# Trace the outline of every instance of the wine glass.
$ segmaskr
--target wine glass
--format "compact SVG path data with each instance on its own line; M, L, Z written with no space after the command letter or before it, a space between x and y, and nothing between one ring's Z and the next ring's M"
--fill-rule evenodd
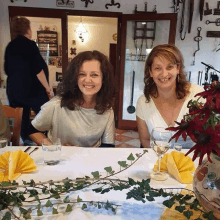
M169 131L165 130L165 128L159 127L155 127L157 128L153 128L153 129L150 136L150 144L151 148L155 151L158 157L158 162L159 168L158 166L158 171L156 172L151 173L151 178L158 181L163 181L167 179L168 177L168 175L166 173L162 172L160 172L160 165L162 156L169 150L171 146L171 142L169 142L170 138L172 137L172 133Z

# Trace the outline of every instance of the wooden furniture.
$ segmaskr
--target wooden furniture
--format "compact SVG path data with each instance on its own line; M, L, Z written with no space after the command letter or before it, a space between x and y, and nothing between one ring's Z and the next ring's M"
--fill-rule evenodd
M49 56L58 56L58 33L55 31L37 31L37 40L38 46L42 56L44 57Z
M14 108L4 105L3 104L3 109L4 111L6 116L10 119L12 118L13 119L13 123L12 124L10 120L9 122L10 126L10 129L12 133L11 142L12 142L12 146L19 146L20 135L21 131L21 125L23 109L21 108Z
M147 49L151 49L155 46L161 44L169 43L170 44L175 44L177 17L177 13L163 13L161 14L153 12L149 13L143 12L144 13L131 14L127 14L122 16L122 20L120 42L120 61L119 67L120 77L118 85L119 90L118 97L116 98L119 104L118 115L117 120L118 118L117 128L122 129L137 130L136 116L135 113L130 114L127 110L130 100L128 90L132 91L130 84L131 74L134 71L138 72L134 85L134 103L136 103L138 98L142 93L143 90L140 86L140 79L144 79L144 63L148 56Z

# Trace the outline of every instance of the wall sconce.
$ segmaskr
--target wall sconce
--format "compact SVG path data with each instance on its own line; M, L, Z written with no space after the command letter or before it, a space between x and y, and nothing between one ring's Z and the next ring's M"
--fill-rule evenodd
M76 33L77 37L81 42L85 42L88 38L88 33L84 26L84 24L82 22L82 17L81 20L78 27L77 26Z

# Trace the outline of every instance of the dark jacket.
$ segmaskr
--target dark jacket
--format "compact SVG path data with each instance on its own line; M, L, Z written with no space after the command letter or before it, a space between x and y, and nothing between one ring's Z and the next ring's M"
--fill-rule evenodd
M37 99L43 96L47 95L45 89L37 78L37 74L39 74L43 69L48 81L48 70L47 65L43 59L37 46L35 42L29 39L24 36L19 36L13 40L7 45L5 53L5 57L4 70L8 77L7 80L7 93L10 104L15 100L18 102L33 99Z

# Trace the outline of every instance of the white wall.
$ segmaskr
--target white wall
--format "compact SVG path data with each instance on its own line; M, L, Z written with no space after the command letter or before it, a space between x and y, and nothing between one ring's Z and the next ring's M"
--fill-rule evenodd
M182 52L185 59L185 65L187 71L192 71L192 82L197 82L198 70L205 70L204 66L201 63L201 61L213 65L216 69L220 70L220 52L213 52L215 40L214 38L206 38L206 30L213 30L220 31L220 27L213 24L206 25L205 22L207 19L212 21L216 20L219 16L212 15L204 16L203 21L200 21L199 16L199 0L195 0L195 9L193 17L193 21L191 33L187 35L185 40L181 42L179 35L180 17L181 13L179 13L178 18L177 30L176 39L176 44ZM28 0L26 3L20 0L16 1L13 4L9 1L0 0L0 57L0 72L3 73L3 57L5 48L7 44L10 40L9 25L8 12L8 6L40 7L43 8L56 8L56 1L34 0ZM104 0L94 0L94 4L89 4L87 9L84 7L85 3L80 1L75 1L75 10L82 10L105 11L112 11L125 13L132 14L136 3L139 10L143 10L145 0L136 0L135 2L132 0L115 0L115 2L119 2L122 5L119 9L114 6L110 6L108 10L105 8L105 4L110 2L110 0L102 1ZM148 0L148 10L152 11L155 5L157 5L157 13L172 13L173 9L171 8L173 0L160 0L150 1ZM197 44L194 40L194 37L197 36L197 29L198 25L202 27L201 35L203 39L200 43L200 51L196 53L196 62L194 66L191 66L193 59L193 53L197 48ZM216 8L217 4L217 0L209 0L209 5L210 9ZM186 14L185 19L188 23L188 17ZM188 0L187 2L186 8L188 8Z
M116 44L115 43L117 42L113 40L112 35L117 32L117 18L107 18L91 17L69 16L68 17L68 49L69 47L68 53L68 57L72 58L76 55L70 55L70 50L71 46L72 48L76 47L77 49L76 53L79 53L86 50L97 50L101 52L107 56L109 56L109 45L112 43ZM85 28L88 33L88 38L86 41L82 42L78 39L75 32L80 22L81 18ZM72 40L76 40L76 45L72 45Z

